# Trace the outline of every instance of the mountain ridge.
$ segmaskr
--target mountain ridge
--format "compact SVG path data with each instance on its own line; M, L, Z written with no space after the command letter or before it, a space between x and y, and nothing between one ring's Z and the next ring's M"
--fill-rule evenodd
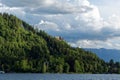
M115 61L116 61L120 62L120 50L116 49L108 49L102 48L98 49L92 48L84 48L84 50L93 52L94 53L100 57L102 59L108 62L112 59Z

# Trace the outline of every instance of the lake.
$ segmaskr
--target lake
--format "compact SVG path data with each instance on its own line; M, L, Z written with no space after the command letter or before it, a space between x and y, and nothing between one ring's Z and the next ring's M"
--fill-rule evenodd
M120 75L114 74L32 74L28 73L30 74L26 73L28 74L0 74L0 80L120 80Z

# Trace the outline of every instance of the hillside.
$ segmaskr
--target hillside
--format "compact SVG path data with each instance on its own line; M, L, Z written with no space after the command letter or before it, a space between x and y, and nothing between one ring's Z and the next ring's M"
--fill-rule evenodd
M103 49L105 48L95 49L85 48L85 50L93 52L97 55L102 59L106 61L107 62L108 62L112 59L115 61L120 62L120 50L112 49Z
M115 65L115 70L113 70L111 69L114 64L114 62L112 65L106 63L94 54L88 51L85 51L79 48L74 48L69 45L63 40L59 40L49 35L43 31L34 30L30 25L23 21L12 15L9 15L5 13L4 14L0 14L0 70L2 70L6 72L28 72L47 73L45 72L52 73L106 73L110 72L119 73L119 70L118 70L120 66L117 63L117 68Z

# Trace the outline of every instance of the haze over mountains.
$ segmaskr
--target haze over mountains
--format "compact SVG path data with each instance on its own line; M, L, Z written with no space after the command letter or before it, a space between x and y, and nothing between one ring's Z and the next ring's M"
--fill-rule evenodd
M102 48L98 49L92 48L84 48L85 50L90 51L96 54L102 59L108 62L109 61L112 59L115 61L119 61L120 63L120 50L114 49L108 49Z

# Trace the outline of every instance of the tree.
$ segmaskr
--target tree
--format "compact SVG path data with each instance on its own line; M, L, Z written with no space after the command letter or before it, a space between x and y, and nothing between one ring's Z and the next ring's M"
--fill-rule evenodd
M46 63L44 62L42 66L42 73L46 73L47 69Z
M114 60L112 58L109 63L110 66L114 66Z
M74 67L74 71L77 73L81 72L80 65L78 61L79 60L75 60Z
M30 66L28 65L28 61L26 60L21 60L20 65L22 70L25 72L28 70L29 70Z
M70 67L68 63L65 63L64 66L64 73L69 73L69 71Z
M63 71L63 65L61 64L57 65L56 66L56 72L58 73L62 73Z
M109 73L114 73L114 60L112 58L109 63Z

